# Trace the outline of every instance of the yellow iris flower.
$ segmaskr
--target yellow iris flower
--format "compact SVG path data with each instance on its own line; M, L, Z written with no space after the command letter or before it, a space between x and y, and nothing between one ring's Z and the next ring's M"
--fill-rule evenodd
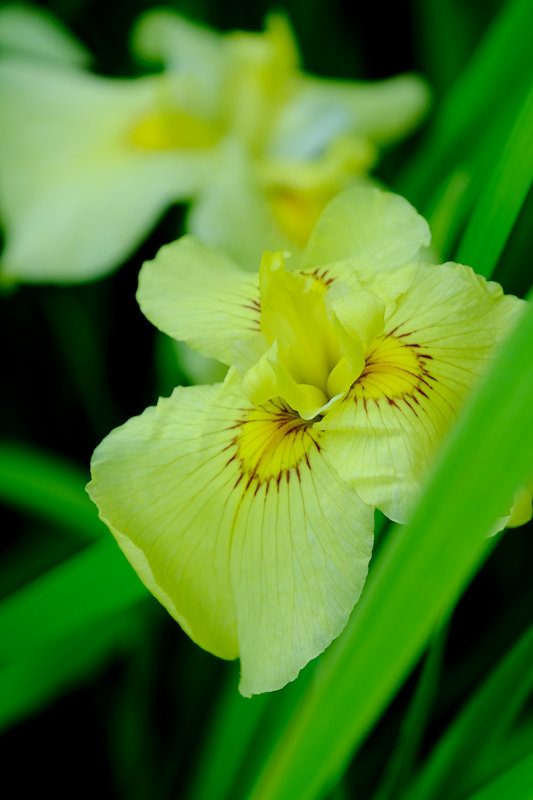
M182 388L111 433L94 452L89 493L140 577L194 641L221 658L241 658L243 695L278 689L290 681L341 632L363 588L371 553L374 506L402 523L419 491L435 448L523 308L525 302L503 294L501 287L459 264L429 265L418 261L418 251L429 243L429 226L402 197L372 189L356 187L341 193L326 207L295 271L286 252L265 253L258 276L243 270L222 253L188 236L164 247L141 271L138 298L144 314L166 333L231 366L223 384Z
M3 275L17 282L77 282L102 276L131 254L169 204L199 198L189 225L200 237L210 241L222 233L232 248L254 263L265 236L272 248L302 245L325 202L375 161L375 144L401 136L417 122L427 106L428 93L423 81L413 76L402 76L372 85L322 81L304 75L297 69L297 52L290 29L282 17L272 17L264 33L217 34L168 11L151 12L138 24L132 42L138 54L165 62L167 68L160 74L132 79L111 79L93 74L86 69L86 56L56 23L30 9L0 8L0 105L3 109L0 130L0 211L6 236L1 261Z

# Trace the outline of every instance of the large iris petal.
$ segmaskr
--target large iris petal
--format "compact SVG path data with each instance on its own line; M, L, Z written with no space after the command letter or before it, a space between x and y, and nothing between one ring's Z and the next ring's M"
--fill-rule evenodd
M325 648L342 630L363 586L371 551L373 514L323 457L321 448L323 436L281 402L271 402L255 409L232 385L231 377L225 385L181 389L110 434L94 453L89 490L101 513L143 581L197 643L225 659L240 655L242 667L241 690L244 695L277 689L296 677L302 667Z

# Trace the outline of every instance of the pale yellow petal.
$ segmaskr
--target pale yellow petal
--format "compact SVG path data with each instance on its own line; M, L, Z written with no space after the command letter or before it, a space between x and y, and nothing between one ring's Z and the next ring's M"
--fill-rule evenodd
M257 277L243 271L221 253L190 237L185 237L160 249L155 259L144 264L140 273L137 298L143 312L153 324L171 336L184 341L200 353L229 364L233 361L232 346L235 342L252 336L259 331L260 303Z
M264 33L232 32L223 37L227 59L223 98L225 119L228 127L249 149L255 155L260 155L267 145L274 120L282 107L290 98L290 82L296 72L298 57L297 47L287 18L281 14L273 14L267 17Z
M411 271L401 270L406 282L393 311L385 322L385 331L369 347L363 372L344 399L333 407L319 425L328 432L327 449L342 475L353 483L364 500L375 505L396 521L404 521L424 479L434 451L459 411L465 399L497 353L499 344L514 324L523 307L523 302L512 296L504 296L499 285L487 282L464 265L448 264L439 266L417 265Z
M298 102L302 109L309 108L320 109L322 118L332 115L344 114L344 128L365 135L378 144L383 144L402 137L415 127L427 111L430 101L429 87L424 79L414 74L401 74L385 80L364 83L320 78L305 76L300 80L298 96Z
M16 3L8 3L0 7L0 50L3 55L49 60L57 62L64 66L87 66L92 60L91 54L48 10Z
M5 59L0 66L0 105L2 109L2 124L0 128L0 207L5 234L5 247L2 257L2 271L19 280L30 282L76 282L98 277L123 261L135 248L168 205L197 191L210 174L211 150L148 149L135 146L134 133L140 121L152 112L166 83L156 78L125 80L106 79L73 69L66 70L35 62L25 63Z
M225 145L217 162L211 179L195 199L187 218L187 230L202 241L221 249L247 271L254 273L258 271L262 255L265 250L293 250L291 239L277 224L268 201L267 193L258 176L255 162L238 142L228 141Z
M147 61L164 63L168 68L196 74L207 73L215 79L223 65L223 51L222 36L207 27L194 22L169 9L158 8L149 10L139 17L132 32L132 47L135 53Z
M360 269L387 270L402 264L415 257L421 247L429 244L430 234L427 223L406 200L397 195L364 186L357 186L340 193L327 205L311 235L301 261L301 267L322 267L333 262L349 259Z
M372 509L362 504L356 493L345 484L328 464L316 446L308 445L307 459L303 458L297 466L268 480L268 475L261 480L257 474L244 497L236 522L232 554L232 571L238 620L240 656L242 665L241 692L245 695L278 689L294 678L305 664L324 650L343 629L363 587L371 550ZM250 439L255 425L264 425L254 413L249 416Z
M145 584L191 637L201 646L223 658L235 658L238 654L236 619L228 567L228 542L231 531L231 511L226 505L234 477L220 475L227 457L225 449L234 434L229 428L236 411L220 398L220 385L210 387L177 388L170 399L161 399L158 404L111 432L94 452L91 468L92 480L88 487L89 494L98 507L102 518L116 536L119 544Z
M230 378L223 386L178 388L173 395L111 433L94 454L89 491L100 512L144 582L197 643L225 659L240 655L242 668L241 692L247 695L281 688L340 633L364 585L371 550L373 513L341 479L321 455L322 435L279 401L255 409L246 403Z

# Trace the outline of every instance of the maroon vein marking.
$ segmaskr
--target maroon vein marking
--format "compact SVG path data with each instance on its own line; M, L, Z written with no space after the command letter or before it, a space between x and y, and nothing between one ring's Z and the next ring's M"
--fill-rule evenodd
M240 473L234 484L234 490L245 478L246 484L243 488L243 498L249 489L253 489L253 496L257 495L263 484L267 493L271 484L275 482L278 492L284 475L287 485L290 481L291 475L295 475L301 484L302 480L301 466L305 466L311 471L311 464L309 456L309 450L313 445L319 453L321 447L315 437L318 433L311 435L310 430L316 420L305 421L298 414L281 400L275 399L262 407L266 416L255 419L248 419L247 415L249 411L235 423L227 428L239 430L222 450L234 449L232 453L226 462L225 467L236 461L240 461ZM304 451L297 461L276 474L272 474L262 477L257 473L264 457L264 449L258 444L258 457L253 464L246 464L239 454L240 438L246 425L266 422L275 425L278 431L282 432L283 438L290 436L294 444L299 436ZM270 411L269 405L278 411Z

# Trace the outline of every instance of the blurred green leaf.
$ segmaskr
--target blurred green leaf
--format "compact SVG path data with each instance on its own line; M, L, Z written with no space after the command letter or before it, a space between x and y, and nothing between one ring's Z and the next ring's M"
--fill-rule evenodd
M507 292L511 292L521 297L525 297L532 284L533 278L531 271L530 257L531 247L531 232L533 228L533 191L530 191L521 209L518 220L517 220L498 263L494 275L494 279L502 284Z
M91 426L96 442L114 426L121 416L116 407L115 398L110 389L110 381L106 372L107 364L107 355L104 335L105 327L109 322L106 293L80 292L79 287L62 287L41 295L42 308L47 318L50 329L56 341L57 351L62 355L65 369L78 393L79 401ZM88 301L92 295L92 304Z
M11 593L16 591L26 584L36 579L47 571L79 551L80 543L76 538L63 535L59 526L47 525L41 520L39 527L32 521L23 521L17 528L17 534L13 542L7 547L0 560L0 600ZM9 528L9 523L5 526Z
M457 152L467 143L475 151L493 124L502 104L516 85L533 77L533 64L531 60L531 30L533 26L533 7L530 0L508 0L491 24L462 74L453 85L437 109L424 140L396 183L396 188L417 205L423 204L424 197L442 182L448 172L457 167Z
M0 662L4 663L21 658L37 648L53 644L120 611L127 609L136 602L148 596L148 592L110 535L103 540L88 547L9 596L0 603Z
M503 153L492 173L476 206L460 245L457 257L458 262L474 265L477 272L487 277L491 275L528 193L533 177L533 86L528 93L521 111L511 132Z
M424 70L434 88L439 92L450 85L464 66L475 44L474 15L469 5L453 0L416 0L413 6L413 23L417 34L416 43L423 56ZM449 45L453 40L453 46Z
M431 754L418 778L408 790L409 800L433 800L436 796L449 797L455 796L470 772L478 767L481 762L490 763L495 751L500 749L511 725L533 688L533 626L531 626L514 647L493 671L449 727Z
M472 773L469 777L469 785L474 788L487 784L511 768L520 761L530 755L533 749L533 718L521 724L515 725L493 753L490 764L484 758L479 765L479 769L473 768Z
M159 749L158 730L154 730L156 723L155 694L158 682L157 668L161 654L158 647L160 608L148 605L142 608L142 615L137 614L139 610L126 612L131 616L135 613L142 621L142 640L121 666L121 678L113 688L113 693L105 709L105 729L110 760L115 782L120 791L120 795L129 800L158 799L165 796L159 792L162 771L158 762Z
M382 780L374 800L386 800L400 795L410 776L423 736L428 718L431 712L433 699L438 686L448 629L448 623L441 625L429 646L421 671L411 704L403 721L393 752L387 763Z
M436 190L432 190L430 199L425 202L425 210L432 229L432 245L439 256L446 258L450 257L473 209L477 207L480 195L487 192L487 180L492 179L495 173L495 164L499 166L509 145L510 137L524 111L524 107L530 94L533 76L527 75L511 86L505 96L498 104L498 114L483 128L482 132L463 142L450 165L451 171ZM513 197L510 205L513 209L517 199ZM472 266L476 266L475 261L468 261ZM523 200L522 196L519 201L519 207ZM509 181L512 191L514 186Z
M230 793L241 765L245 758L250 742L262 720L266 707L272 699L272 695L265 694L245 699L236 693L238 678L235 669L229 669L226 681L222 689L217 706L213 710L209 728L196 769L194 782L188 795L189 800L210 800L215 797L219 800L232 797Z
M533 755L529 755L522 760L503 774L494 780L489 784L473 794L469 795L468 800L530 800L533 796Z
M464 219L471 209L471 192L472 174L464 169L457 169L449 175L435 193L426 211L426 216L430 225L431 233L431 248L435 255L438 264L449 260L455 242L464 223Z
M76 465L55 455L49 454L20 445L0 444L0 501L17 508L26 513L36 514L59 524L82 542L93 541L107 530L99 520L96 508L89 498L84 489L88 476Z
M450 436L432 480L423 495L407 528L395 528L383 547L346 631L323 656L315 685L305 695L271 760L267 763L252 794L253 800L310 800L321 796L345 767L350 756L358 746L418 658L438 620L450 609L493 542L485 538L495 519L511 506L514 492L533 470L533 429L530 424L533 401L533 364L530 357L533 334L533 307L529 309L506 343Z
M0 730L10 727L31 714L35 714L61 694L85 680L94 680L94 673L112 656L130 646L136 632L134 621L126 613L109 617L105 623L92 626L82 632L78 632L56 643L53 649L42 648L8 664L0 669Z

